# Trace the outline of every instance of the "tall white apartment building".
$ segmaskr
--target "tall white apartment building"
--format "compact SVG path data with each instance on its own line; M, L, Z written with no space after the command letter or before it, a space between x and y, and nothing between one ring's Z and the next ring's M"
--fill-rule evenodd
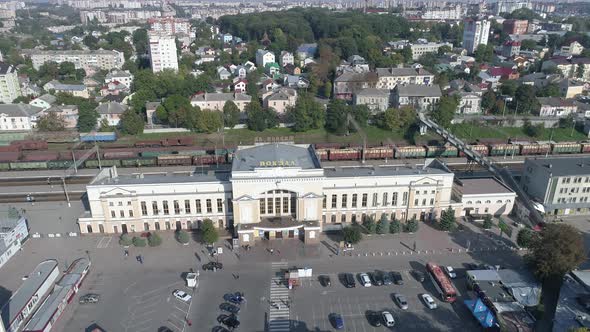
M87 71L97 69L107 70L120 69L123 65L125 61L123 53L115 50L63 50L45 51L33 49L23 49L21 52L22 55L31 59L33 67L37 70L46 62L55 62L59 64L63 62L72 62L77 70L81 68Z
M11 104L17 97L21 96L21 93L19 84L17 71L15 66L9 65L4 63L0 63L0 102L7 104Z
M159 17L157 18L151 18L147 20L150 25L151 31L158 32L163 32L169 35L174 35L180 33L190 34L190 22L186 19L177 18L171 17Z
M490 21L486 20L479 20L467 19L464 26L463 41L463 46L468 52L472 55L480 44L487 45L491 25Z
M174 36L169 36L165 33L150 32L149 37L149 50L152 69L153 73L159 72L165 69L171 69L177 72L178 66L177 50Z

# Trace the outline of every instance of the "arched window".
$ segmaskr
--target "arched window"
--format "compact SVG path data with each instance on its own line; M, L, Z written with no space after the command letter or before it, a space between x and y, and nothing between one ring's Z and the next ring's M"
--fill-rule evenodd
M488 200L484 203L489 204L492 202L489 200Z
M472 201L468 201L465 203L471 205L472 203Z
M476 204L481 204L481 201L476 201Z
M497 202L495 203L501 204L502 202L502 200L497 200Z

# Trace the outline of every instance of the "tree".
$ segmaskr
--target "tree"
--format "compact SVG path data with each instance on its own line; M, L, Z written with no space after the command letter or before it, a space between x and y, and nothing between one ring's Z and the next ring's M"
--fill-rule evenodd
M483 229L491 229L493 225L493 223L492 216L488 214L484 217L483 226L482 224Z
M491 44L483 45L485 44L481 44L477 46L477 47L474 54L475 56L476 61L479 63L491 62L493 60L494 50L494 46Z
M154 232L150 232L148 238L148 245L151 247L156 247L161 245L162 243L162 239L158 234Z
M576 78L584 78L585 68L585 64L581 63L577 65L576 72Z
M196 123L197 110L192 106L189 99L180 95L176 94L169 97L162 103L161 108L159 106L156 111L156 115L160 121L168 123L177 127L182 127L192 129L195 127Z
M389 227L390 229L389 223L389 219L388 219L386 214L382 214L382 215L379 222L377 224L376 228L376 232L379 234L385 234L389 232Z
M255 131L263 131L266 129L276 127L278 124L278 120L276 112L270 109L264 110L261 106L257 99L253 99L246 107L248 129Z
M201 132L210 133L215 132L223 127L223 113L218 111L202 110L204 111L197 112L196 122L197 121L195 126L197 130Z
M131 135L137 135L143 133L145 123L142 116L134 111L133 109L128 109L121 115L120 122L121 131L126 134Z
M446 45L439 47L437 53L440 56L442 56L448 53L452 52L452 48L450 46Z
M414 233L418 231L419 226L418 222L415 217L411 219L406 223L404 231L408 233Z
M155 94L152 90L146 88L142 88L142 89L135 91L132 97L130 97L130 106L136 113L141 114L145 114L146 110L145 107L147 102L152 101L158 100Z
M55 112L49 112L40 117L37 121L37 128L41 131L63 131L65 128L65 120Z
M128 234L126 233L122 233L119 239L119 244L122 246L129 246L132 244L132 240Z
M80 108L78 114L78 118L77 127L80 132L89 132L93 130L96 126L99 115L97 111L93 109L86 109Z
M559 97L561 94L559 86L555 83L550 83L545 86L539 91L538 96L541 97Z
M525 248L529 248L534 240L536 236L536 233L532 230L528 228L523 228L518 232L517 237L517 243L519 247Z
M391 222L390 225L389 229L390 233L394 234L399 233L402 231L402 225L400 221L394 218Z
M135 247L145 247L146 245L146 240L144 238L135 236L134 238L133 236L132 242Z
M441 218L439 226L441 230L448 231L452 230L456 225L455 211L451 208L449 207L448 209L443 211L441 215Z
M527 39L521 41L521 49L524 50L533 50L536 48L537 44L537 43L535 40Z
M303 93L298 98L295 106L288 110L287 114L290 122L293 122L293 130L299 132L307 131L311 129L318 129L323 127L325 123L325 112L323 106L318 102L308 93Z
M497 98L495 93L493 90L489 89L482 97L481 106L484 111L488 112L490 111L495 107Z
M537 138L543 135L545 129L544 128L543 124L532 125L530 121L526 119L523 125L523 129L524 133L528 136Z
M329 99L331 97L332 91L332 84L330 80L326 81L323 87L323 95L324 97Z
M581 233L575 228L569 225L563 224L546 224L538 236L532 242L530 246L530 253L526 256L527 260L535 275L542 281L542 290L545 313L538 323L538 327L545 327L540 331L551 331L556 308L563 277L572 270L576 268L586 260L586 250Z
M205 219L201 225L202 239L206 244L213 244L218 241L219 235L213 223L210 219Z
M375 220L371 217L367 217L363 222L363 226L364 226L368 233L372 234L376 233L377 226Z
M233 128L233 127L239 123L240 117L240 111L236 104L233 101L229 100L225 102L223 109L223 118L225 127Z
M343 228L343 237L344 241L350 243L355 244L361 241L362 239L362 234L358 226L348 226Z
M501 90L502 95L506 95L514 97L516 93L517 87L518 89L518 84L516 81L512 80L506 80L508 81L503 81L500 87L500 92Z
M395 130L407 130L411 126L416 123L416 112L411 107L405 106L398 109L392 108L387 109L384 113L383 118L383 126L387 129L394 131Z
M459 103L457 98L452 96L445 96L441 97L436 110L432 114L432 119L436 122L441 126L445 128L449 127L457 109Z
M512 227L510 227L501 217L498 222L498 227L500 230L500 235L501 237L503 233L510 237L512 236Z
M186 231L179 229L175 232L175 237L179 243L186 244L189 242L189 235Z
M401 55L403 56L404 62L405 63L411 63L413 59L413 54L412 50L410 46L405 46L401 51Z
M521 114L531 114L538 111L540 108L539 102L536 97L535 91L535 87L528 85L520 85L516 90L515 96L515 100L517 107L517 112Z

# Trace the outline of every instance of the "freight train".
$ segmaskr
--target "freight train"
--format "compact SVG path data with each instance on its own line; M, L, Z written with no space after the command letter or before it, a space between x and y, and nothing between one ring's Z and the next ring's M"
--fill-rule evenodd
M123 167L213 165L231 163L236 148L212 149L190 146L193 142L186 139L143 141L135 143L134 147L121 147L117 148L112 145L100 150L100 165L104 167L114 166ZM441 158L464 157L464 154L452 145L385 145L363 148L349 145L335 144L315 144L317 157L323 161L340 161L390 159ZM10 145L0 147L0 170L66 169L72 166L74 162L86 154L88 150L64 151L59 152L47 150L47 143L39 141L17 141ZM590 142L536 142L510 141L506 143L479 143L468 145L474 150L485 156L520 156L549 154L554 155L590 153ZM99 160L93 152L79 167L99 168Z

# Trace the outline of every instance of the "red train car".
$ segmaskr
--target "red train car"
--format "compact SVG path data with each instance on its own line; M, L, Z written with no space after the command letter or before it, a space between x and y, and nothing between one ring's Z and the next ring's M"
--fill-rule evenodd
M316 154L321 161L329 160L328 159L328 150L326 149L317 149L316 152Z
M109 151L104 153L103 156L104 159L116 159L133 158L137 157L137 153L135 152L129 151L125 151L113 152Z
M389 159L393 158L393 147L369 147L364 150L364 158L367 159Z
M19 146L23 150L47 150L48 148L48 144L46 141L36 140L19 140L11 142L11 145L14 145Z
M141 140L143 141L139 141L135 142L134 146L137 147L141 148L144 147L160 147L161 145L161 141L159 140Z
M59 153L57 152L43 151L36 151L23 155L22 161L49 161L58 160L59 158Z
M346 148L344 149L330 149L328 155L329 160L359 160L361 157L361 150L357 149L354 149Z
M20 152L21 150L21 146L19 145L8 145L6 146L0 146L0 152Z
M469 144L471 145L467 145L473 150L480 153L481 155L486 156L489 154L489 149L487 145L479 144ZM462 150L461 152L460 150L459 155L461 157L465 157L465 155Z
M202 155L200 156L194 156L193 159L193 165L199 166L200 165L208 165L217 164L217 163L221 164L225 163L225 156L221 155Z
M14 162L18 161L21 155L21 153L19 152L0 152L0 162Z

